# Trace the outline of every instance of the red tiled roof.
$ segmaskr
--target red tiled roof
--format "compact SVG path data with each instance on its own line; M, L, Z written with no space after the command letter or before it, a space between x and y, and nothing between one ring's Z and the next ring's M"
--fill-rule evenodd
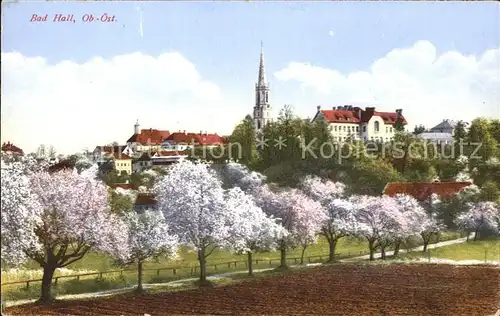
M110 184L110 187L114 189L119 188L121 188L127 190L137 190L136 186L132 184L126 183L116 183L114 184Z
M139 143L143 145L160 145L170 136L170 132L168 130L146 129L142 129L139 134L135 134L130 137L127 141L127 143L131 142L135 142Z
M460 191L465 188L473 184L469 182L434 182L430 183L426 182L394 182L392 183L388 183L384 189L383 194L391 196L395 196L397 194L406 194L411 196L420 201L423 201L430 197L432 194L436 194L441 197L448 197L452 196Z
M116 153L117 152L109 154L111 156L115 159L118 160L130 160L133 158L129 156L120 152Z
M373 116L377 116L381 117L385 124L395 125L397 117L397 112L379 112L375 111L375 108L371 108L367 107L364 111L358 107L355 107L351 110L344 110L346 109L338 110L320 110L324 117L331 123L367 123ZM400 115L403 121L403 125L407 125L407 122L403 115Z
M202 145L221 145L223 142L221 136L220 136L216 134L200 134L199 136L198 134L199 143Z
M198 134L193 133L177 132L173 132L167 139L167 141L173 142L175 144L198 144L199 142Z
M154 194L146 193L139 193L136 198L135 204L138 205L153 205L157 204L157 202Z
M321 110L321 111L327 120L331 123L360 123L360 119L357 117L357 113L353 111L343 110Z
M5 152L10 152L22 155L24 155L24 154L23 150L13 144L9 142L5 143L2 144L1 150Z

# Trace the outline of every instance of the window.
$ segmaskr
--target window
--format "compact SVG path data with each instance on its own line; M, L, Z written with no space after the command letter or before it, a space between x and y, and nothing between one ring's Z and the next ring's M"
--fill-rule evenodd
M351 131L351 127L349 125L348 130L349 134Z
M268 103L268 92L266 92L265 97L265 102Z
M261 124L259 119L257 122L257 129L260 129L261 128Z
M375 132L379 132L380 130L380 124L377 120L374 124L374 126Z
M334 131L337 131L337 126L335 124L334 129Z
M363 128L363 132L366 132L366 125L364 125Z
M356 132L359 132L359 126L356 126Z
M346 126L343 126L343 131L346 132Z
M394 132L393 131L393 128L391 126L390 128L390 133Z

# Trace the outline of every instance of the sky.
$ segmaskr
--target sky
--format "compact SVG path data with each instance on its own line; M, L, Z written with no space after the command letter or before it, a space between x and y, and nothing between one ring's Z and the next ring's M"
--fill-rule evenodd
M306 118L314 116L318 105L325 109L340 105L374 106L382 112L402 108L411 129L420 123L430 128L444 119L461 119L469 121L477 117L500 117L500 6L493 2L237 2L19 2L2 4L2 69L1 142L9 141L31 153L41 144L52 144L58 152L68 154L117 141L123 145L133 133L133 125L139 120L141 128L230 134L236 124L253 110L261 41L264 47L266 75L271 89L269 98L276 117L285 104L291 105L296 115ZM72 17L69 22L53 21L56 14ZM30 22L34 15L47 20Z

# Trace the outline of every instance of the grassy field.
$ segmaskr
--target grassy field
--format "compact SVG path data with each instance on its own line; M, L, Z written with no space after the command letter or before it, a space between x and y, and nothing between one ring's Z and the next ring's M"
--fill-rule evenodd
M80 260L63 269L57 269L55 276L97 272L126 268L133 270L121 273L105 274L101 277L94 275L85 277L60 279L54 287L54 293L58 295L87 293L122 288L136 284L137 277L134 266L121 267L115 264L111 258L101 253L91 252ZM182 266L186 268L176 270L175 276L172 270L152 271L144 271L144 283L161 283L189 277L197 277L198 271L194 271L190 268L198 264L196 253L185 248L182 248L176 261L163 258L156 262L151 261L144 264L144 269L153 269ZM216 274L239 270L247 270L244 262L229 266L220 263L231 261L246 261L246 255L240 255L221 250L216 250L207 258L208 274ZM8 300L16 300L37 298L40 292L40 282L30 283L29 287L24 284L2 286L2 298ZM2 270L2 283L17 281L21 280L38 279L42 278L42 270L33 262L29 262L23 268L6 270ZM339 239L336 251L340 257L354 256L367 254L368 249L366 240L349 237ZM253 265L255 269L274 267L279 265L279 252L254 253L253 259L263 261ZM308 247L305 252L305 257L320 256L325 260L328 254L328 242L323 238L319 238L318 243ZM297 247L286 254L288 258L300 257L302 249ZM446 233L440 239L441 241L461 237L456 233ZM288 264L298 264L296 260L290 260ZM212 265L219 264L216 268ZM271 263L268 259L274 259Z
M441 247L434 249L430 249L430 254L431 258L449 259L457 261L464 260L479 260L484 261L485 259L489 261L500 261L500 238L491 238L485 240L469 241L464 243ZM411 258L428 257L428 253L418 252L414 252L403 255L406 258Z

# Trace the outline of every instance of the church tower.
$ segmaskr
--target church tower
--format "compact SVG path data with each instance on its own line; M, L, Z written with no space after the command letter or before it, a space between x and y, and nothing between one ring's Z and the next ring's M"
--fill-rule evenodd
M270 91L269 86L266 80L264 65L264 61L263 46L261 41L260 65L259 66L258 80L255 86L255 104L253 114L254 125L256 133L260 133L265 125L272 122L272 109L269 103L269 93Z

